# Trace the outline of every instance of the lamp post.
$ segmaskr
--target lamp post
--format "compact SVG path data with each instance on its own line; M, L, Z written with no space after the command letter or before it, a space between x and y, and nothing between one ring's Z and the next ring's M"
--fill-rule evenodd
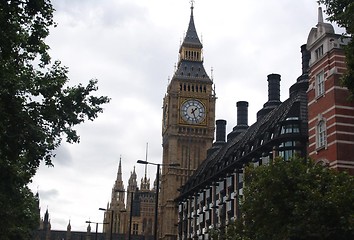
M154 163L142 160L137 160L137 163L146 165L148 164L157 166L156 181L156 189L155 204L154 223L154 233L153 231L154 239L156 240L158 239L157 234L158 216L158 199L159 195L160 179L160 166L165 166L176 167L181 165L178 163L162 164Z
M96 240L97 240L98 228L98 224L109 224L105 222L101 223L90 221L86 221L86 223L90 223L88 224L92 223L96 224L95 239Z
M110 240L112 240L113 225L114 210L111 209L99 208L99 210L106 211L111 211L111 215L110 228Z

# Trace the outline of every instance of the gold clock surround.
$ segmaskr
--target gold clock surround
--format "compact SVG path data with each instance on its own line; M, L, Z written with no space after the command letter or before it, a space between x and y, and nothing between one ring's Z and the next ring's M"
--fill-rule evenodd
M204 99L192 98L182 98L180 99L179 110L179 123L181 124L194 125L206 125L207 123L207 105L205 100Z

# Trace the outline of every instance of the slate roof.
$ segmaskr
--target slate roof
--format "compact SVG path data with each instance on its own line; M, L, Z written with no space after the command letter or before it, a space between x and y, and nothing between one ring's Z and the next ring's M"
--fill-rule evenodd
M184 79L192 79L199 80L209 82L211 81L203 65L203 62L196 61L182 60L181 60L175 73L173 78Z
M306 149L306 143L308 138L307 119L307 103L306 86L303 86L299 91L295 92L285 101L276 107L270 112L251 126L246 130L235 137L230 139L222 146L210 154L181 189L180 194L177 200L185 198L210 185L219 178L225 177L227 173L233 173L236 169L240 169L243 164L259 158L265 153L271 152L273 147L287 140L296 140L303 143L302 148ZM300 125L300 133L280 134L281 125L285 122L293 122Z
M195 26L194 22L193 9L193 5L191 8L190 22L189 23L188 29L186 33L186 35L182 44L183 45L181 46L202 48L202 44L200 40L199 39Z

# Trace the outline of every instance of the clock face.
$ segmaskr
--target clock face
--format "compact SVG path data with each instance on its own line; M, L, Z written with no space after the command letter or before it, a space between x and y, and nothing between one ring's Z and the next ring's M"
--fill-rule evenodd
M191 100L186 100L181 106L181 113L182 119L188 123L193 124L197 124L202 122L205 118L206 113L204 105L198 100L194 99L189 99Z

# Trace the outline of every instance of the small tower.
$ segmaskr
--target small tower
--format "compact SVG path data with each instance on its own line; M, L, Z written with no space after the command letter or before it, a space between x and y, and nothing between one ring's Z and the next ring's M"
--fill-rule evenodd
M122 178L122 172L121 161L121 157L120 157L117 174L117 177L115 181L114 185L112 189L111 197L111 201L110 208L117 212L122 210L125 209L125 190Z
M128 181L127 198L127 211L130 212L131 208L131 204L130 204L132 200L131 198L132 196L132 192L135 193L138 187L137 180L137 175L135 171L135 165L132 173L131 171L131 175Z
M93 233L91 233L91 226L89 221L87 228L86 236L85 239L88 240L93 240L94 238Z
M114 233L119 233L124 229L123 225L123 221L121 221L124 217L124 213L122 212L126 212L125 207L125 190L122 178L122 176L121 157L120 156L118 167L117 176L114 184L112 188L111 199L111 201L107 208L110 211L106 211L104 217L104 221L102 222L109 222L109 223L113 222L112 231ZM103 227L103 232L109 232L111 227L110 224L105 224ZM113 217L113 221L111 221L112 215L112 211L114 215Z
M69 222L67 226L66 240L71 240L71 224L69 219Z

